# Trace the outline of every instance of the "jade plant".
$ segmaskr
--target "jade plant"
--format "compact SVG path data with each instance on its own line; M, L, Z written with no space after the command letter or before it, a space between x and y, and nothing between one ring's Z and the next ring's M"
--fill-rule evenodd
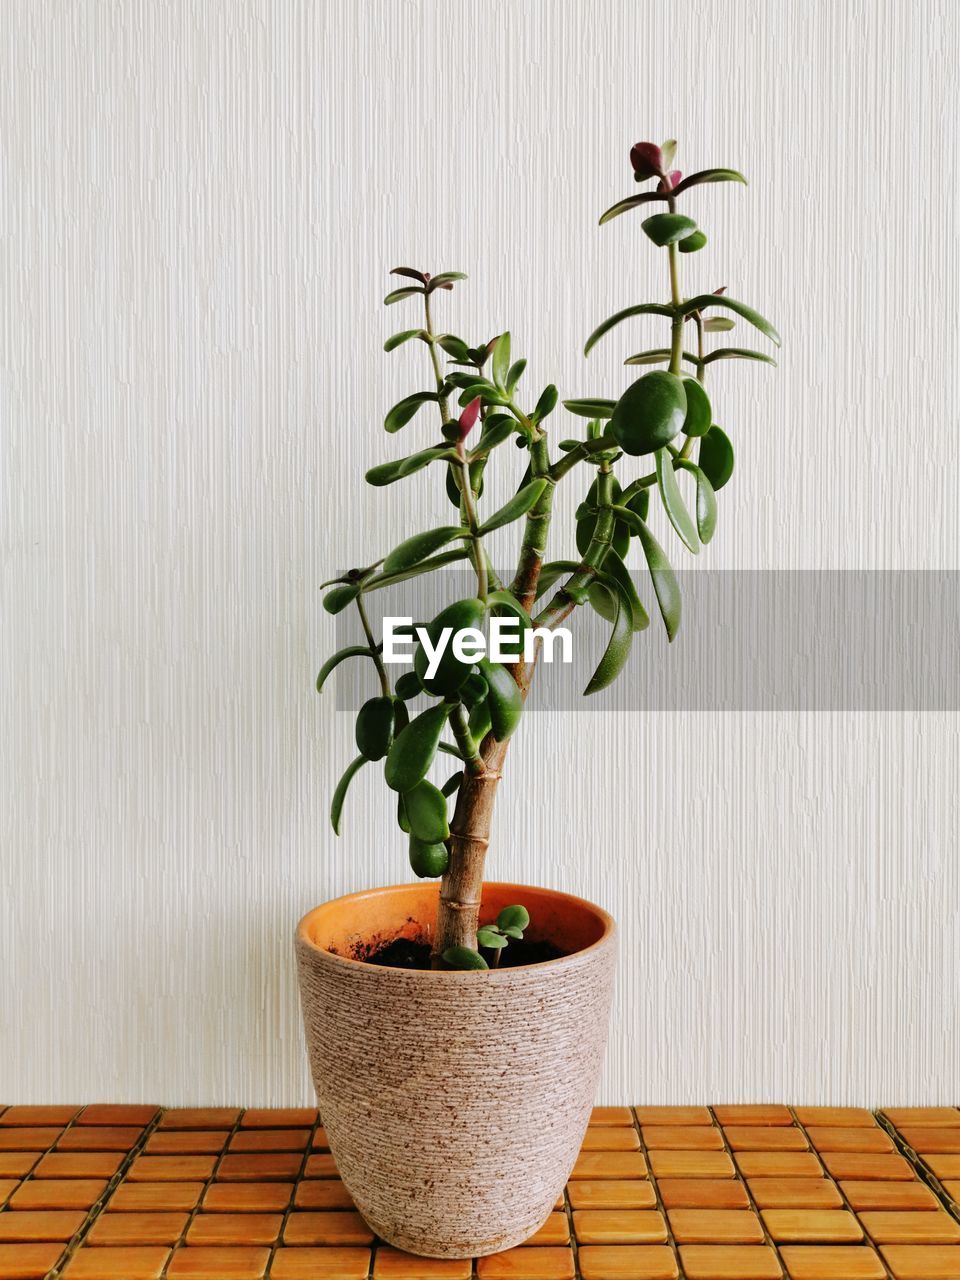
M587 338L585 353L626 320L651 314L669 322L669 344L628 356L627 366L663 366L643 373L617 397L564 399L563 409L586 423L582 436L554 440L559 391L548 384L535 399L520 394L527 361L513 358L509 331L476 345L435 327L433 301L466 278L463 273L394 269L404 282L385 297L385 304L417 303L420 323L387 339L386 352L415 341L426 347L433 384L405 397L385 414L385 432L394 436L428 406L437 419L433 444L366 472L371 486L387 486L429 468L444 486L453 511L450 523L415 533L370 564L325 583L324 607L331 614L355 607L364 641L339 650L324 665L316 682L319 690L335 666L354 655L371 661L381 691L360 706L355 723L358 753L335 789L331 817L337 834L348 784L366 762L382 762L386 784L396 795L397 821L408 842L410 866L419 877L442 877L433 943L433 967L488 968L529 923L523 906L507 908L495 924L478 928L478 912L494 802L509 745L534 679L539 648L520 643L527 634L541 639L583 607L595 609L610 625L609 642L584 692L589 695L612 684L628 660L634 634L648 628L649 617L627 565L633 543L638 545L667 638L672 641L680 624L681 598L669 557L648 524L651 503L659 504L678 543L693 555L714 536L718 494L731 478L735 458L730 438L715 420L706 375L718 360L742 359L775 363L765 352L739 346L708 346L708 335L727 332L740 319L779 346L777 330L752 308L727 296L723 287L685 297L681 290L681 261L704 248L708 238L693 218L677 210L681 198L705 184L747 181L733 168L711 168L684 177L673 168L676 145L637 143L629 153L635 180L654 185L618 201L601 216L600 225L629 212L647 213L640 225L647 240L664 252L668 298L629 306L604 320ZM371 592L468 560L475 575L475 594L453 601L419 632L412 665L394 680L365 608ZM576 555L546 559L556 486L583 476L575 532ZM504 459L511 443L526 454L527 469L513 497L495 511L484 510L484 472ZM494 618L511 619L518 639L504 662L440 642L458 633L475 637ZM486 535L513 523L519 527L519 550L509 580L496 571L487 550ZM455 760L456 770L441 788L426 778L439 752Z

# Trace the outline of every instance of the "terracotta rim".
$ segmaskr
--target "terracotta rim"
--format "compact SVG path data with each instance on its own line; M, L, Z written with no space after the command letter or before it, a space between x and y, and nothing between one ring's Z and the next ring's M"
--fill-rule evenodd
M487 881L483 887L522 894L528 891L547 896L574 910L580 910L596 918L602 929L599 937L587 946L553 960L509 968L478 971L419 969L411 970L379 966L383 975L400 974L419 979L439 981L500 981L522 972L541 972L578 964L587 956L609 943L616 932L616 922L607 911L586 899L561 891L538 886L527 886L509 882ZM364 902L400 893L424 892L426 885L409 883L381 887L346 894L314 907L301 918L296 931L297 941L330 963L366 970L379 967L329 950L315 942L310 933L310 925L320 914L334 908L347 908L351 903L361 908Z

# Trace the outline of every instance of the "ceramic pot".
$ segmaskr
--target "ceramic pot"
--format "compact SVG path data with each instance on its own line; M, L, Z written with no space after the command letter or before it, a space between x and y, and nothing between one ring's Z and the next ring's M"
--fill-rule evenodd
M522 902L532 916L527 938L552 940L571 953L551 962L491 971L415 971L372 966L356 958L366 946L400 937L430 940L439 891L436 883L405 885L349 895L314 909L299 924L296 943L306 1039L320 1112L341 1177L367 1223L384 1241L413 1253L446 1259L480 1256L518 1245L543 1225L570 1175L588 1123L605 1047L615 961L615 925L608 913L584 900L547 889L491 883L484 886L481 924L493 921L504 906Z

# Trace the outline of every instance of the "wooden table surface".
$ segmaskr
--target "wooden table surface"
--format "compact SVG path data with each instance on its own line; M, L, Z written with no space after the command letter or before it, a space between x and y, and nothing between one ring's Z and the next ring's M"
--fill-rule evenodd
M885 1280L960 1280L960 1109L948 1107L884 1109L754 1106L597 1108L565 1194L543 1229L527 1245L473 1262L431 1261L400 1253L375 1241L340 1182L315 1110L184 1109L96 1104L83 1107L0 1107L0 1280L406 1280L575 1280Z

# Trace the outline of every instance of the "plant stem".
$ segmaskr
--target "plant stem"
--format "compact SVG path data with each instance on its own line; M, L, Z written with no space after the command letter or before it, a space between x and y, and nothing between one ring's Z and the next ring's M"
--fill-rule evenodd
M599 511L592 538L581 560L581 566L556 593L548 605L533 621L536 626L554 627L560 624L577 606L577 600L572 597L571 593L580 591L591 583L595 570L600 568L611 544L616 520L610 507L612 494L612 472L609 463L603 463L598 478L598 501Z
M675 309L671 325L671 357L668 371L676 376L680 376L682 369L684 316L678 312L682 301L679 284L678 259L678 250L675 242L668 245L668 255L672 305ZM672 197L668 197L668 209L670 213L676 213L676 200ZM670 179L665 176L663 182L669 191Z
M653 487L657 482L657 477L655 471L637 479L632 482L622 491L618 505L627 505L631 498L644 489Z
M488 592L487 560L480 533L469 463L461 448L461 460L460 464L461 476L461 498L463 508L471 534L471 544L472 556L477 576L477 595L482 600L486 600Z
M672 301L675 311L671 323L671 355L669 367L669 372L679 377L682 370L682 355L684 316L678 311L682 301L679 290L678 271L677 261L678 255L676 244L669 244L668 249Z
M460 444L460 484L462 504L471 532L471 551L477 577L479 599L485 600L489 590L488 581L487 560L478 531L479 526L469 464ZM429 293L424 295L425 329L437 387L438 400L442 425L450 421L449 401L443 390L445 382L437 351L433 327ZM451 463L451 468L457 464Z
M601 435L601 436L583 441L560 458L550 467L549 474L555 481L560 479L570 471L580 462L596 453L620 448L613 436Z
M473 774L481 774L483 770L483 762L469 726L468 718L463 704L458 702L453 707L450 714L449 720L452 731L463 758L466 772Z
M516 575L509 588L523 607L529 612L534 602L541 568L546 551L547 537L551 521L553 497L556 482L550 472L549 453L545 438L541 437L530 447L531 469L534 478L546 477L548 482L538 501L527 515Z
M443 391L445 381L436 348L435 338L432 323L430 296L429 292L424 295L425 329L427 336L427 341L435 376L442 422L445 423L450 420L448 398Z
M462 946L477 950L476 933L480 908L484 867L496 792L508 744L495 742L489 735L484 744L488 754L478 756L481 772L466 772L458 793L448 841L449 867L442 880L432 955L433 968L442 968L442 953L449 947Z
M696 379L703 385L705 381L704 342L703 319L699 312L694 314L694 321L697 333ZM684 460L689 458L692 453L694 442L694 437L686 436L678 457Z
M381 685L383 696L388 697L392 696L392 687L380 652L374 637L369 621L361 592L355 599L362 626L377 670Z

